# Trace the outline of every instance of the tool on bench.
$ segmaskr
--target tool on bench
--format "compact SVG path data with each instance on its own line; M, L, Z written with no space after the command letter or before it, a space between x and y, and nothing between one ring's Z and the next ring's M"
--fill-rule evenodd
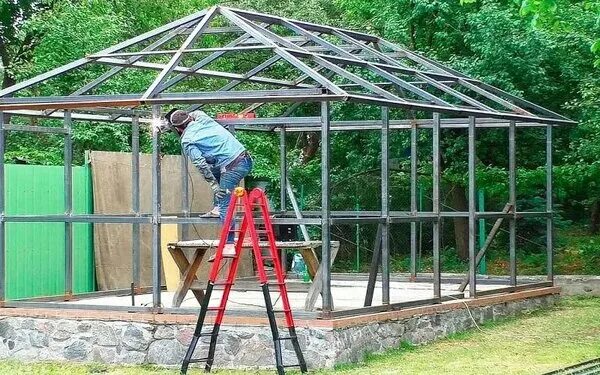
M245 236L249 234L252 244L252 248L258 271L258 277L264 297L269 323L273 338L275 353L276 368L279 375L285 374L285 367L299 367L303 373L307 372L306 364L299 343L289 302L284 276L275 242L269 211L267 198L262 190L256 188L249 193L239 186L232 194L222 231L214 262L211 268L207 286L193 337L182 364L181 373L186 374L190 364L200 362L205 363L205 371L209 372L213 366L218 335L223 319L229 295L234 282L241 255L243 241ZM285 340L290 340L299 363L291 365L283 365L282 344ZM192 358L200 337L211 337L207 356L200 358ZM278 311L274 310L269 288L270 284L277 285L284 309ZM223 250L229 236L232 232L238 235L235 245L235 253L231 256L224 257ZM209 306L211 295L215 285L219 285L224 287L219 304L215 307ZM212 329L202 331L208 311L215 311L216 315ZM217 280L224 259L231 259L225 280ZM276 314L283 314L284 324L288 331L287 335L281 337L278 326ZM265 261L272 263L275 274L275 282L270 281L265 270ZM266 237L268 244L267 248L261 249L259 245L259 235ZM235 217L242 218L239 230L234 229ZM257 224L254 216L256 212L262 224Z

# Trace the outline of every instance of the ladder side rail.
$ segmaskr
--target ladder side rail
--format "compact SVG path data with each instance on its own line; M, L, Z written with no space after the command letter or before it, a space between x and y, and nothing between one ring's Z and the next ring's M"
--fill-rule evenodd
M218 336L225 313L229 297L237 272L238 267L241 257L242 245L245 232L248 226L247 216L244 214L239 233L238 239L235 245L235 254L228 269L226 280L213 326L208 354L208 359L205 366L205 371L209 373L214 362L214 358ZM232 229L231 225L235 218L236 209L240 200L245 203L248 199L246 195L240 197L233 194L229 205L225 222L222 228L221 237L219 244L219 250L210 271L213 276L212 283L214 284L218 276L223 261L222 250L227 241L228 236Z
M247 230L249 230L252 243L252 247L255 259L259 277L259 281L261 286L268 284L268 278L264 268L263 256L262 256L260 248L259 239L256 229L256 226L253 215L252 205L255 201L253 193L257 188L252 193L244 195L245 199L243 200L244 210L244 217L248 222Z
M285 312L286 328L294 327L294 322L291 313L291 309L284 278L283 277L283 272L281 264L279 260L279 254L272 228L273 228L268 207L268 201L263 191L256 189L252 193L255 197L261 204L262 217L265 223L268 239L270 253L273 260L276 275L281 297Z
M237 203L238 197L232 193L229 205L224 222L222 228L216 254L215 257L214 262L209 275L209 283L214 283L218 277L219 265L223 259L222 252L223 254L223 249L227 241L227 238L234 220L234 215Z
M231 265L229 267L226 284L223 290L218 310L215 319L211 336L211 340L209 348L208 357L209 358L205 366L205 372L210 372L214 359L218 335L224 317L227 304L232 286L235 279L241 255L239 251L241 250L241 241L238 241L236 248L236 254L232 261ZM214 266L218 264L215 259L213 267L217 269L217 273L219 267ZM247 224L244 220L241 224L243 229Z
M269 250L273 261L281 298L284 309L284 314L290 339L298 360L298 365L302 373L307 373L307 366L302 352L299 343L296 331L284 277L282 266L279 260L279 252L277 248L268 206L268 201L263 191L256 188L251 195L253 201L259 200L262 213L262 217L265 223L269 246ZM284 369L282 357L281 340L276 324L276 320L267 285L264 285L263 290L267 307L267 312L273 333L276 358L277 368L279 374L284 374Z

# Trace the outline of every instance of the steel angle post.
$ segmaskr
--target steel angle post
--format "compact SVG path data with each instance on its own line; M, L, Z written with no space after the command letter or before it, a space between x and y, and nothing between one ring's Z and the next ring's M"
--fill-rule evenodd
M153 128L152 135L152 276L153 306L156 308L161 307L161 276L162 272L161 267L161 225L160 221L161 217L161 167L160 132ZM161 112L160 106L156 105L152 107L154 119L159 119Z
M0 305L1 308L6 298L6 278L5 271L6 273L5 261L6 257L5 238L5 164L4 164L5 148L4 113L0 110Z
M410 198L411 213L416 216L417 212L417 198L418 176L417 170L418 166L418 151L417 147L418 131L417 125L413 123L411 126L411 152L410 156L411 160L411 175ZM410 246L410 252L411 256L410 265L410 272L412 281L416 280L417 274L417 221L411 221Z
M476 253L477 222L476 209L477 198L476 183L476 128L475 130L476 122L475 117L469 117L468 140L468 196L469 218L468 232L469 260L469 294L470 298L476 298L476 263L475 259Z
M553 164L553 133L552 135L553 125L549 124L546 128L546 210L548 215L546 221L546 240L547 262L547 277L548 281L554 281L553 264L553 228L554 224L553 215L553 176L552 172Z
M324 264L322 273L323 281L322 297L323 299L323 311L326 315L331 312L333 307L333 302L331 292L331 244L330 221L331 217L330 208L330 150L331 146L330 141L330 106L329 102L321 102L321 117L322 121L321 130L321 140L322 166L321 183L322 187L321 191L322 195L321 223L322 235L322 257L321 264Z
M287 211L286 206L287 199L286 192L287 170L287 161L286 134L286 130L285 126L281 126L279 134L280 148L280 205L281 211L285 213Z
M389 147L389 107L382 107L381 118L382 123L381 136L381 218L386 221L382 222L381 252L382 278L382 304L390 304L390 259L389 236Z
M516 125L515 121L510 121L508 132L509 144L509 203L511 206L512 216L509 220L509 262L510 286L517 286L517 275L516 252L516 214L517 210L516 203Z
M440 213L440 185L441 181L440 168L440 134L441 130L440 125L440 113L434 113L433 116L432 143L433 174L432 179L433 186L432 203L432 208L433 212L436 216L432 224L433 228L433 290L434 298L441 298L441 283L440 260L440 224L441 220Z
M182 148L181 155L181 167L182 199L181 204L182 210L182 214L185 218L190 217L190 210L189 183L188 159L185 153ZM181 231L183 240L189 240L190 238L189 232L190 232L190 224L183 224L181 227Z
M132 184L131 195L131 202L133 214L138 218L140 215L140 154L139 129L139 116L133 116L131 124L132 131L131 142L132 146L131 173ZM132 223L132 279L135 288L139 288L141 285L140 270L140 223Z
M71 111L64 111L64 127L65 131L64 140L64 208L66 216L72 216L72 126ZM73 224L70 222L64 222L65 259L65 296L71 296L73 293Z
M279 136L280 144L280 205L281 211L285 214L286 210L287 196L286 198L287 176L286 135L285 127L281 127ZM280 252L280 261L284 272L287 272L287 252L284 250Z

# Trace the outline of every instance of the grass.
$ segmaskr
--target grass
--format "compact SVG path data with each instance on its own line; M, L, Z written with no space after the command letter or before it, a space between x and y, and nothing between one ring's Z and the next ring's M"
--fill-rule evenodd
M340 366L334 370L313 372L317 374L340 374L348 375L371 374L383 375L388 374L538 374L594 358L600 357L600 298L566 298L554 309L487 324L478 329L454 335L431 344L417 347L406 343L399 348L380 354L368 355L364 363ZM150 366L121 367L96 364L78 364L44 363L27 364L10 361L0 361L0 374L55 374L60 375L103 374L143 375L148 374L178 374L177 370L164 369ZM275 371L253 371L214 371L214 373L224 375L273 374ZM192 370L189 374L201 374L201 370Z

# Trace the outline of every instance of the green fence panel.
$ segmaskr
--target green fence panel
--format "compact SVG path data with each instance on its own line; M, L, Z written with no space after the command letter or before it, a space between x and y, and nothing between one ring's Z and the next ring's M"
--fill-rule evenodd
M7 299L60 295L64 294L65 276L64 223L36 223L6 223L6 287ZM6 168L6 215L25 215L64 214L64 189L63 166L12 165L8 164ZM91 292L95 290L93 239L93 224L79 223L73 225L73 293ZM85 214L93 212L91 172L89 166L73 167L73 213Z

